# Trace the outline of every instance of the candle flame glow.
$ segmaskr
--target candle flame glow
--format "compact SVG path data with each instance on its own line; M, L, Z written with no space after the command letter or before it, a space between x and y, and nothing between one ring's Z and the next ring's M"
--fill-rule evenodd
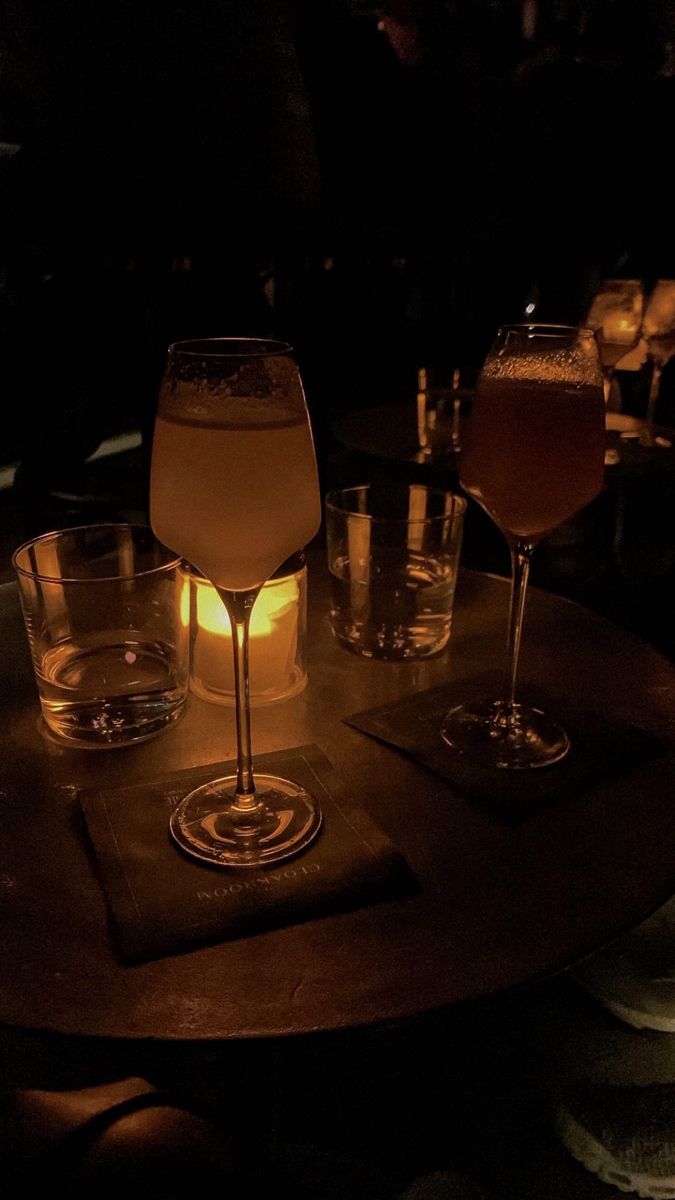
M250 638L268 637L273 633L276 621L286 613L290 606L297 604L299 592L297 580L292 576L277 581L272 579L261 590L252 609L249 630ZM198 626L208 632L231 638L231 628L229 615L215 588L209 582L196 579L196 601Z

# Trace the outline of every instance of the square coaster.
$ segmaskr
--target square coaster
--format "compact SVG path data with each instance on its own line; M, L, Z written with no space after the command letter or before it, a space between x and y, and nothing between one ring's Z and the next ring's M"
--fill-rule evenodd
M323 813L322 827L315 841L298 856L258 870L210 866L191 858L177 847L169 831L169 815L188 792L201 784L234 772L235 763L218 763L189 770L164 779L113 790L83 790L79 796L108 908L115 940L124 961L138 962L316 917L333 911L348 910L413 890L415 880L402 855L363 810L351 804L328 758L314 745L257 757L253 769L280 773L303 785L314 795Z
M537 688L527 687L524 691L524 700L555 717L570 736L571 747L567 755L557 763L531 770L506 770L492 766L484 761L473 761L449 747L442 739L440 730L445 715L456 705L497 696L502 678L490 673L475 679L438 687L377 708L360 712L345 719L348 724L401 750L508 822L516 822L546 804L560 801L610 777L620 774L664 752L665 747L656 737L635 726L566 702Z

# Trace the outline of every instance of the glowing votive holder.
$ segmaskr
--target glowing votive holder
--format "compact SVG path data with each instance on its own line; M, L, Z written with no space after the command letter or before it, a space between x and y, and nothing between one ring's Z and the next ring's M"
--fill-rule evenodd
M249 673L251 706L260 706L297 695L306 685L305 647L307 602L305 554L299 553L286 561L261 589L251 613L249 631ZM190 635L191 649L190 690L202 699L222 705L234 705L234 668L232 638L229 616L215 588L193 569L190 580L191 602Z

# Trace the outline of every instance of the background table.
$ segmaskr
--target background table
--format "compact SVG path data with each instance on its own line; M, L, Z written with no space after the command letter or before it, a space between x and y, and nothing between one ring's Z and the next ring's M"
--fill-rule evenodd
M76 751L49 741L42 729L15 586L0 588L0 620L3 764L0 853L3 953L0 959L0 1021L33 1029L118 1038L233 1039L351 1027L410 1016L488 994L560 969L637 922L675 891L675 822L672 817L672 760L664 758L536 814L518 828L509 827L400 754L343 724L342 716L448 680L472 676L502 660L508 591L505 581L465 572L457 592L455 628L449 649L435 661L392 664L358 659L335 645L327 623L327 579L321 552L310 564L309 686L298 698L253 712L254 751L261 753L314 741L327 753L357 803L363 804L406 855L420 883L419 894L134 967L119 965L108 936L104 901L91 864L78 810L53 785L131 784L167 772L235 755L234 713L190 698L186 715L175 728L142 746L126 750ZM673 737L675 668L636 639L574 604L533 590L530 597L523 647L523 681L544 682L568 698L578 696Z
M452 446L450 417L446 416L436 437L429 436L428 445L424 449L420 442L415 402L412 398L409 403L400 403L344 412L332 424L332 434L339 443L355 453L391 464L419 467L449 479L458 475L461 456L461 422L459 446ZM675 430L666 427L654 426L654 437L662 440L653 446L642 446L637 435L642 423L636 418L619 414L608 414L606 437L607 449L614 452L616 459L607 469L606 480L609 485L616 480L675 476ZM464 406L470 404L465 391L462 395Z
M437 440L426 454L420 444L415 402L413 397L410 402L386 405L375 408L354 410L343 413L333 422L332 431L335 440L349 450L369 458L382 460L388 463L417 467L427 474L438 469L446 476L457 476L459 467L459 455L449 442L442 448Z

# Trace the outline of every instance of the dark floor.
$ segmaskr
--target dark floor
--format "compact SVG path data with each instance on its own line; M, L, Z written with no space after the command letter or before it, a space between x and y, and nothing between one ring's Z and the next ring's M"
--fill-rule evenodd
M553 1134L553 1113L567 1086L579 1081L616 1085L658 1083L675 1088L675 1037L631 1031L586 998L566 975L519 991L398 1026L247 1045L168 1045L96 1043L0 1029L4 1086L72 1090L138 1075L165 1093L174 1105L227 1132L248 1185L226 1192L228 1197L260 1195L275 1200L398 1200L415 1179L436 1177L420 1200L473 1200L473 1192L450 1192L448 1178L458 1174L479 1181L485 1200L610 1200L618 1194L575 1162ZM0 1178L13 1184L8 1111L0 1106ZM145 1198L179 1196L163 1179L161 1192L146 1186ZM209 1159L198 1143L187 1154L201 1170ZM95 1170L91 1180L100 1196L110 1195ZM139 1179L148 1165L141 1155L134 1169Z

